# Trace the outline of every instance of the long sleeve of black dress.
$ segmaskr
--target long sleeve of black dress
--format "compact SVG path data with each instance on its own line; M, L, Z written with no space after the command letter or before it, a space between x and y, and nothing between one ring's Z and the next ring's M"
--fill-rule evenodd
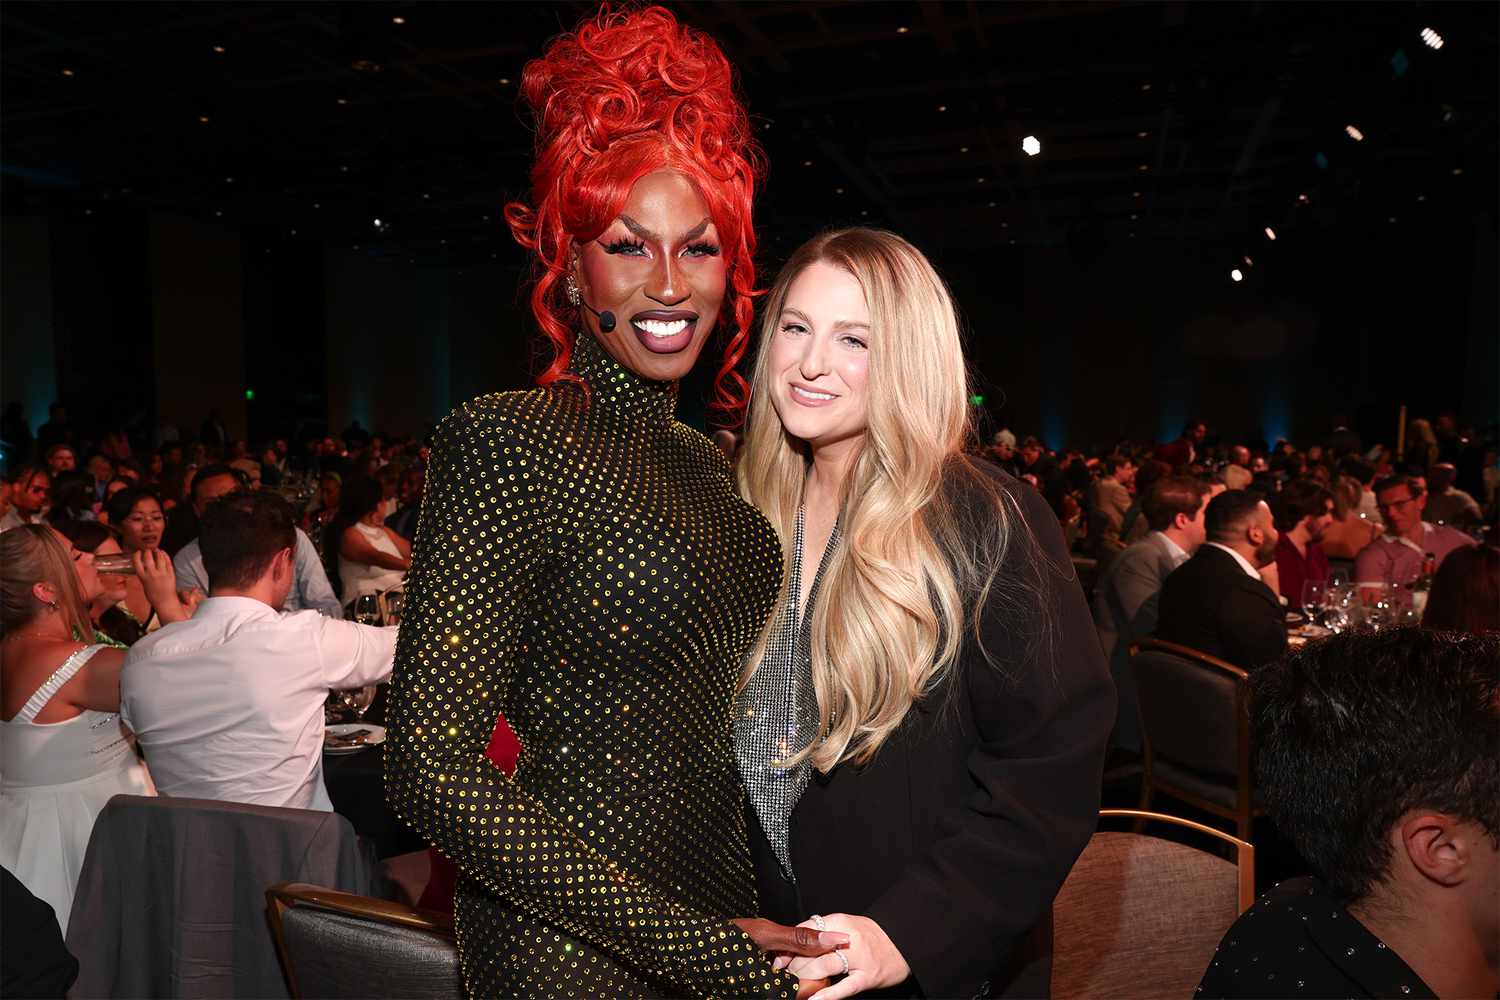
M436 435L417 534L393 681L386 793L399 812L461 868L456 907L460 953L469 992L487 996L785 996L793 987L728 920L757 910L728 725L739 664L770 610L780 577L779 547L769 523L735 496L726 465L705 438L671 419L676 388L632 376L586 337L579 341L574 369L585 384L486 397L450 414ZM502 711L523 746L513 781L484 758L496 718Z

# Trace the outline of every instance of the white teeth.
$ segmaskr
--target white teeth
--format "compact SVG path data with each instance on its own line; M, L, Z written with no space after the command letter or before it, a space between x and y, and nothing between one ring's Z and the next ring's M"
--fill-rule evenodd
M814 392L802 388L798 386L793 385L791 389L793 393L807 399L820 401L829 400L836 398L834 394Z
M687 328L689 320L681 319L670 321L662 321L646 319L634 320L634 325L654 337L665 338L677 335Z

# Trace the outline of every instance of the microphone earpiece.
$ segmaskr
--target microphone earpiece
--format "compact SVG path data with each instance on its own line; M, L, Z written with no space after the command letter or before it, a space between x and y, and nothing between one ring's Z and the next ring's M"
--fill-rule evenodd
M602 333L607 333L613 332L616 327L616 319L612 311L606 310L597 314L599 327Z

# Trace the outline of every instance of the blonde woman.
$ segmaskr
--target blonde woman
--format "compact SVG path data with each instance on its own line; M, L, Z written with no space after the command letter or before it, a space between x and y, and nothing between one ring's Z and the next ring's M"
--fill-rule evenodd
M87 608L89 595L101 591L91 554L72 548L64 537L47 527L29 524L0 535L0 864L54 909L61 927L67 928L74 890L96 815L114 794L155 795L151 779L118 719L123 650L77 638L94 634Z
M736 747L759 829L750 825L764 915L851 935L849 948L790 965L801 977L845 976L816 996L828 1000L882 988L884 995L969 996L1047 988L1045 980L1015 975L1022 939L1047 916L1052 899L1095 827L1103 754L1114 716L1114 692L1056 519L1040 496L962 448L969 432L966 371L953 304L942 280L916 248L887 231L852 229L820 235L794 253L766 299L740 475L743 492L777 527L788 563L784 596L747 668L736 716Z

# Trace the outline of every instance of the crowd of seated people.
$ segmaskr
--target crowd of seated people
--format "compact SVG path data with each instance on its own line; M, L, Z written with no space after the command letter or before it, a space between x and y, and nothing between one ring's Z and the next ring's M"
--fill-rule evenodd
M426 467L422 441L349 429L342 434L275 438L253 447L214 424L201 440L166 439L150 449L117 430L91 436L76 431L60 407L25 455L15 456L0 487L5 611L0 726L7 762L0 784L0 864L55 909L62 926L90 827L103 798L55 821L68 848L62 866L17 852L35 813L15 783L35 768L58 781L97 780L104 792L149 790L263 804L331 809L321 776L322 703L328 689L377 682L389 674L395 630L338 622L358 598L399 587L410 562ZM1500 549L1496 549L1496 455L1442 419L1415 428L1405 447L1361 448L1345 428L1302 448L1220 440L1195 420L1173 441L1051 451L1039 438L1001 430L983 456L1044 495L1066 530L1120 696L1114 746L1136 752L1142 747L1128 663L1132 645L1153 636L1198 649L1262 675L1287 662L1286 610L1301 603L1303 582L1342 573L1352 581L1409 586L1432 559L1434 573L1423 625L1432 634L1500 632ZM129 729L105 725L55 760L35 760L34 726L121 714ZM251 775L223 766L238 739L251 742L277 761ZM1315 866L1324 884L1310 886L1358 915L1360 903ZM129 557L131 572L98 573L93 559ZM1442 655L1441 638L1406 654L1410 660ZM182 742L187 731L218 731L221 741ZM1372 926L1369 932L1396 949L1401 933ZM1406 967L1428 977L1417 944ZM1224 995L1236 995L1211 972L1204 984ZM453 873L439 862L438 878L451 889Z

